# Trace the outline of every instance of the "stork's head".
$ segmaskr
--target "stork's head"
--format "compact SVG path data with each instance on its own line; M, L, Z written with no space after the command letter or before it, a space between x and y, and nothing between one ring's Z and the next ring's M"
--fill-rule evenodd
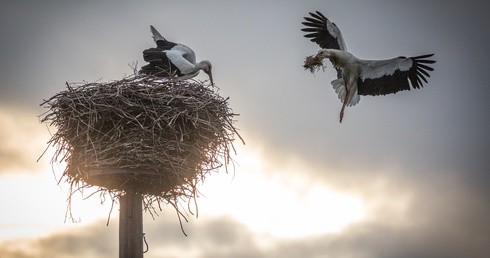
M316 57L322 60L328 57L334 67L335 68L340 68L339 55L340 51L328 49L322 49L320 50L319 50Z
M325 58L329 58L331 53L330 52L328 49L320 49L317 53L316 57L319 58L323 59Z
M212 65L210 61L206 60L205 60L201 62L202 64L202 70L207 74L208 74L211 85L214 86L212 72Z

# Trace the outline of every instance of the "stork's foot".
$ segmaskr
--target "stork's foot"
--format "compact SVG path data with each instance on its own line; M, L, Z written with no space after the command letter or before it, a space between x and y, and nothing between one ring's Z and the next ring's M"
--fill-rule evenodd
M342 107L340 114L340 122L341 124L343 119L345 107L347 105L343 104Z

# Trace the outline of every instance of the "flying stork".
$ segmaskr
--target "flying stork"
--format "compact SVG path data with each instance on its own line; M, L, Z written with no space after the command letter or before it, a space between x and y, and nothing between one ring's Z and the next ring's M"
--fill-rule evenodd
M360 100L360 95L370 95L374 96L390 94L405 90L416 89L423 87L422 80L427 83L426 77L430 77L428 71L433 71L433 68L427 65L437 62L428 58L433 56L433 54L422 55L413 57L406 57L402 56L395 58L384 60L363 60L356 57L348 52L340 30L336 25L319 12L314 13L309 13L311 17L304 17L305 21L301 23L305 26L301 31L306 32L305 37L318 44L321 48L313 59L320 60L328 58L337 70L337 79L332 81L331 83L343 105L340 114L340 122L342 122L345 106L355 106ZM307 64L305 61L305 68L311 68Z
M185 45L168 41L150 24L150 29L152 33L152 36L157 46L156 48L150 48L143 51L143 57L146 62L150 63L142 67L140 71L142 73L165 77L177 78L178 80L182 80L192 78L198 75L199 71L203 70L209 77L210 82L213 86L212 66L210 61L206 60L196 63L196 57L194 52L192 49Z

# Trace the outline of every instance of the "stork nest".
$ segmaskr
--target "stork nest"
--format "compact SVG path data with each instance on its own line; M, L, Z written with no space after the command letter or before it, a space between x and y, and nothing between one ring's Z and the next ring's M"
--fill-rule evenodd
M307 56L305 59L305 61L303 66L305 69L306 70L310 70L311 73L313 73L321 69L324 70L325 66L326 67L323 62L323 59L317 55L313 55L315 56Z
M50 109L41 116L41 121L57 128L47 145L57 149L50 163L67 162L62 177L72 185L72 192L85 187L98 186L99 191L111 193L115 197L130 189L145 196L145 208L154 200L171 202L177 209L176 200L183 198L189 200L196 197L196 185L204 180L207 175L221 167L227 167L231 160L230 151L234 150L233 144L236 135L243 141L233 125L235 115L228 105L228 98L223 98L216 93L217 89L205 83L192 80L180 81L173 81L146 75L136 75L108 83L66 83L67 89L55 95L40 105Z

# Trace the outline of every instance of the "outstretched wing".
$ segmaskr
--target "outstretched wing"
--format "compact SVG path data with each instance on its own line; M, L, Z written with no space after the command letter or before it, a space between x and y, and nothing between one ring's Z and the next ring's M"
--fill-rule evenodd
M318 44L321 48L326 49L335 49L345 51L347 50L346 46L341 33L338 27L324 16L323 14L318 11L315 13L309 12L311 17L304 17L305 21L301 23L306 26L301 31L308 33L303 36Z
M429 71L433 71L433 68L428 65L437 62L428 58L433 56L433 54L419 56L406 58L407 57L401 57L385 60L372 61L364 60L360 60L360 70L358 82L358 95L370 95L374 96L379 95L384 95L394 93L405 90L415 89L423 87L422 81L427 82L426 77L430 77Z

